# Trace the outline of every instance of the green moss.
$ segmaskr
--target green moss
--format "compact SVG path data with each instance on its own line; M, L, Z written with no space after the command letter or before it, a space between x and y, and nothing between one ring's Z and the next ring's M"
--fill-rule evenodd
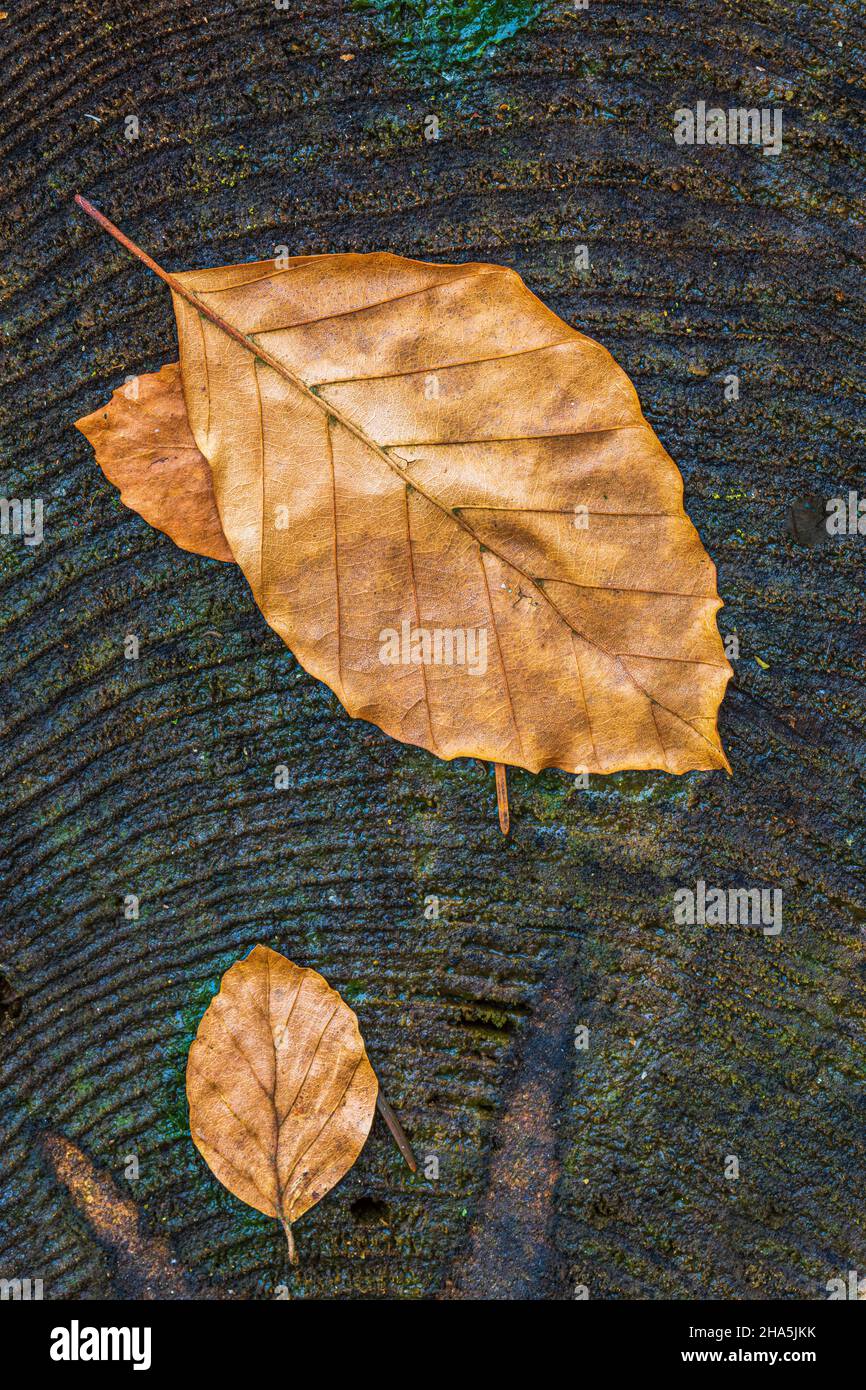
M370 996L367 980L351 979L343 984L340 992L345 1000L355 1009L364 1004Z
M226 953L218 971L205 980L197 982L191 991L188 1006L176 1012L174 1028L165 1047L166 1064L163 1075L166 1102L165 1121L162 1127L162 1135L165 1140L189 1139L189 1131L186 1097L186 1068L188 1054L202 1017L214 995L218 992L222 975L235 961L233 953Z
M491 48L507 40L533 23L548 6L547 0L466 0L462 3L429 3L425 0L353 0L353 9L374 12L384 37L391 41L400 59L411 66L430 68L447 77L477 60Z
M695 784L692 776L673 776L661 770L638 771L630 770L611 774L607 776L590 776L588 792L595 796L620 798L629 801L675 801L688 800L689 790Z

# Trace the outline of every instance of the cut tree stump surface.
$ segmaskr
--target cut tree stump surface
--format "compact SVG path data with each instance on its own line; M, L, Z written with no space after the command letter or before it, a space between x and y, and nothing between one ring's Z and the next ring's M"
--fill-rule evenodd
M178 1296L332 1296L594 1298L821 1299L829 1279L866 1269L866 954L864 950L864 535L808 543L808 507L864 486L862 36L848 4L556 5L473 62L455 67L440 45L393 43L412 28L398 6L144 0L133 11L95 0L59 9L25 0L1 25L0 140L3 152L3 495L45 499L44 543L2 536L2 957L0 961L0 1277L43 1278L45 1297ZM387 249L423 259L506 263L567 321L605 344L636 383L647 417L684 474L686 507L719 571L721 631L740 643L720 726L734 774L621 774L580 787L565 773L510 774L511 836L499 834L492 768L440 762L347 718L330 691L303 673L258 612L238 569L183 553L122 506L73 424L131 376L177 358L167 291L71 206L80 190L170 270L290 254ZM259 940L322 972L357 1010L372 1062L420 1157L413 1178L379 1120L353 1171L296 1226L300 1265L289 1270L281 1229L220 1189L189 1141L183 1080L187 1046L223 971ZM697 103L783 109L784 151L674 145L674 110ZM783 931L675 924L674 892L705 884L782 890ZM126 635L139 637L140 659L124 660Z

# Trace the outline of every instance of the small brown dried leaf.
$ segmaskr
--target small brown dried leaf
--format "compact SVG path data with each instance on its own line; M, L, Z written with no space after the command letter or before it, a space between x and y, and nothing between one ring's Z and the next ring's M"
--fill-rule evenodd
M154 374L142 375L116 391L108 403L75 423L91 444L104 475L120 490L122 502L153 526L170 536L179 547L208 557L230 562L234 559L222 529L212 487L209 465L198 449L190 429L182 392L179 364L171 362Z
M187 1089L192 1140L217 1178L241 1201L282 1222L294 1260L291 1225L343 1177L357 1158L369 1134L379 1086L367 1056L355 1013L315 970L301 968L265 946L257 945L247 958L234 964L223 977L220 989L203 1016L188 1058Z

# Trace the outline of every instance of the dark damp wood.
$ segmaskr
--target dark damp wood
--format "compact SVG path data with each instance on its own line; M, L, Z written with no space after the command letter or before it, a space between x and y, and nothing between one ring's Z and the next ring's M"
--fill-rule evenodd
M739 6L565 5L451 81L395 65L376 21L332 0L282 11L259 0L146 0L130 11L103 1L51 10L25 0L2 26L0 137L4 158L3 496L45 499L44 544L0 537L2 620L0 1063L0 1277L43 1277L47 1297L123 1296L135 1283L44 1158L41 1129L67 1138L136 1205L143 1249L164 1240L186 1287L224 1296L477 1297L569 1298L584 1284L593 1298L824 1298L828 1279L866 1268L866 1236L854 1217L866 1186L862 1101L864 660L863 537L817 538L803 510L863 486L861 195L864 163L855 135L859 42L846 4ZM647 416L684 474L686 506L720 572L721 630L740 644L721 729L735 775L626 774L581 788L571 776L510 772L511 834L497 828L489 766L441 763L344 716L330 692L302 672L262 620L238 571L181 552L121 507L71 423L133 375L177 356L167 291L70 206L79 188L170 271L290 253L386 249L437 261L493 260L513 266L553 309L610 349L636 383ZM283 1230L223 1193L191 1148L182 1083L187 1047L222 971L259 940L322 972L355 1007L377 1074L418 1154L414 1176L379 1123L350 1175L292 1228L300 1263L289 1267ZM784 108L784 153L673 145L673 112L697 101ZM673 894L696 883L783 889L783 933L674 925ZM125 635L139 636L139 660L124 660ZM739 401L724 400L729 374L740 377ZM126 115L139 116L139 139L125 139ZM290 788L275 790L275 767L286 764Z

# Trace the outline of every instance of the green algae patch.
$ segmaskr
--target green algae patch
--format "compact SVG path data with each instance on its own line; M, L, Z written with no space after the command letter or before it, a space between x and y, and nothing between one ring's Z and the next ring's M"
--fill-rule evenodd
M643 771L627 770L603 776L590 776L586 791L594 797L613 798L640 803L664 801L673 802L688 802L694 782L690 776L673 777L664 771L655 770Z
M180 1141L186 1143L190 1140L186 1092L186 1072L188 1053L202 1017L213 997L219 990L222 976L237 957L231 952L226 952L218 960L215 968L205 980L199 980L191 990L189 1000L185 1007L175 1011L175 1027L164 1046L164 1065L162 1075L165 1098L162 1120L159 1126L160 1137L166 1142Z
M424 0L353 0L352 9L374 14L383 37L392 44L400 60L410 66L429 68L447 77L456 75L459 70L475 62L489 51L531 25L549 6L550 0L469 0L465 3L428 3Z

